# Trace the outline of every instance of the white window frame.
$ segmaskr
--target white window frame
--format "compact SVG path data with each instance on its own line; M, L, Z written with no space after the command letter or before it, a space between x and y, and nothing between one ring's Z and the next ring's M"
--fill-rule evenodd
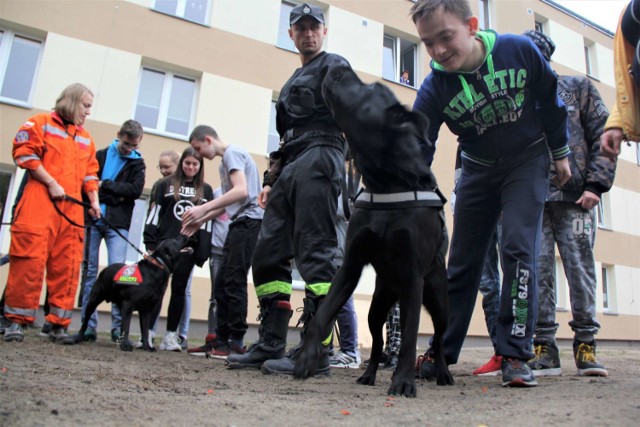
M289 11L295 7L298 3L287 1L281 1L280 10L280 20L278 26L278 34L276 44L277 47L286 50L297 53L299 52L295 46L295 45L289 36L288 31L290 27L288 17L290 13L284 13L283 8L287 8Z
M562 261L560 257L555 256L554 269L554 283L555 289L556 309L559 311L567 311L570 309L569 304L568 290L568 286L565 273L564 268Z
M266 151L267 157L271 152L279 150L280 141L280 137L277 131L276 120L277 113L275 108L276 106L277 100L271 100L270 109L270 121L269 132L267 140Z
M418 68L418 44L412 41L392 34L384 33L383 40L383 64L382 79L400 84L399 81L402 72L407 66L403 62L403 58L404 54L409 48L413 48L413 66L409 69L410 73L409 79L410 83L409 85L401 84L404 86L416 88L416 80ZM390 41L392 46L393 66L392 77L388 75L385 69L384 58L384 50L388 41ZM403 53L402 49L403 42L404 43L409 45Z
M587 39L584 39L585 68L585 74L590 77L597 79L599 74L598 71L595 43Z
M138 81L138 87L136 91L136 95L133 114L135 117L135 111L138 105L138 101L143 72L145 69L151 71L164 74L164 81L159 110L157 128L153 128L144 126L145 132L182 140L187 141L189 130L193 128L193 124L195 117L195 113L199 88L199 79L183 74L175 73L159 67L143 65L140 70L140 75ZM169 107L169 103L173 81L174 77L190 80L194 82L194 93L191 104L188 128L187 134L184 135L167 131L166 129Z
M206 0L207 5L203 21L201 22L196 20L190 19L186 17L186 10L189 0L177 0L177 5L175 14L169 13L156 8L157 0L153 0L152 10L169 16L173 16L187 21L206 26L209 26L211 12L212 8L212 4L213 0Z
M601 286L602 292L601 294L603 303L603 312L607 314L617 314L617 310L616 291L614 271L613 270L613 266L602 263L600 271L602 287Z
M32 108L32 100L35 89L36 83L39 73L44 47L44 43L42 39L0 27L0 31L2 34L2 38L0 42L0 89L4 82L6 74L9 58L14 41L16 37L28 40L40 44L39 52L35 67L33 71L33 78L27 100L21 100L0 95L0 102L4 103L28 108Z
M149 204L149 200L147 196L143 196L135 201L135 203L128 235L128 240L138 248L143 247L143 236ZM140 260L141 256L131 245L127 245L126 259L126 263L135 263ZM102 253L107 253L105 249Z
M597 224L598 228L607 230L611 229L611 225L609 221L610 215L610 202L609 193L604 193L600 195L600 200L596 208Z
M485 30L490 29L492 24L491 13L491 5L490 0L478 0L478 17L480 28L481 30Z

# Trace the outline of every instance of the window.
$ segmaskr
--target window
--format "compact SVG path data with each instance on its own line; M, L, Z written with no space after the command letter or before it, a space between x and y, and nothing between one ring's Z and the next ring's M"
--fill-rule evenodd
M195 79L176 75L170 72L166 72L144 67L141 75L134 118L142 124L147 130L154 130L163 133L186 137L190 129L193 115L196 85Z
M640 144L635 144L636 150L636 161L637 165L640 165Z
M290 27L289 22L289 18L291 10L297 5L292 3L283 1L281 4L280 15L280 19L278 29L278 33L277 46L284 49L292 51L297 53L298 51L290 37L288 31Z
M596 57L595 50L595 44L591 41L585 39L584 46L585 62L586 72L587 76L597 78L598 74Z
M481 29L487 29L491 28L490 15L490 0L478 0L478 11L479 24Z
M267 144L267 154L268 154L279 149L280 141L280 137L277 131L276 122L276 102L275 100L271 102L270 120L269 127L269 132Z
M542 22L536 21L535 22L534 29L537 31L544 33L544 24Z
M148 199L144 198L140 198L135 201L134 208L129 229L128 240L139 248L143 246L143 233L145 225L148 208ZM127 246L126 263L134 263L138 262L141 256L136 249L135 249L129 245Z
M39 65L43 42L22 36L10 31L0 29L0 101L7 102L24 106L29 106L34 86L36 73Z
M170 15L178 17L204 25L208 23L208 19L211 5L211 0L155 0L154 10Z
M609 265L602 264L601 269L602 291L603 307L603 311L607 313L615 313L617 310L616 298L615 285L615 279L613 271L613 267Z
M554 291L556 304L556 308L559 310L564 311L568 309L568 300L567 296L568 286L566 282L566 277L564 274L564 269L562 261L560 258L556 258L553 268L554 282Z
M409 72L409 86L415 87L416 79L417 47L415 43L393 36L385 34L383 42L383 78L390 81L399 82L402 74L405 70Z
M597 222L598 228L610 228L609 219L609 193L603 193L600 198L600 201L597 206Z

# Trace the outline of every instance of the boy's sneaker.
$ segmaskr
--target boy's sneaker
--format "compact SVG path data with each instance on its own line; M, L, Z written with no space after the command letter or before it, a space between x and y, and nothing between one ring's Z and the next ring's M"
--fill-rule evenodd
M97 339L97 334L95 330L91 328L87 328L83 334L82 341L85 342L95 342Z
M121 338L120 331L120 330L116 328L112 328L114 329L111 329L111 340L115 343L119 343Z
M215 334L208 334L205 338L205 342L202 346L191 348L187 350L187 354L195 356L204 356L208 353L213 351L215 342L216 336Z
M216 359L225 360L229 355L231 351L229 345L225 343L216 343L213 348L210 352L206 353L206 357L210 359Z
M384 370L394 371L397 367L398 363L398 355L393 354L388 357L388 359L382 367L381 369Z
M52 325L52 329L48 336L50 340L58 344L71 345L75 344L75 340L73 336L68 334L65 327L60 326L56 325Z
M182 350L187 350L188 348L188 346L187 337L181 336L183 335L179 335L178 338L178 342L180 345Z
M532 370L535 376L560 376L562 373L558 348L555 342L550 343L546 342L538 342L534 341L534 358L528 361L528 365Z
M574 341L573 346L574 355L579 376L599 376L606 377L608 376L608 372L605 367L596 361L596 343L595 340L589 343Z
M49 322L45 321L45 322L42 327L40 332L39 333L40 336L47 337L49 336L53 328L53 324Z
M417 359L415 368L416 372L416 377L429 380L435 379L436 375L436 371L435 364L434 360L429 350L425 354L418 357Z
M473 375L480 376L496 376L502 372L502 363L503 357L494 354L488 362L480 367L473 371Z
M161 350L174 351L178 351L178 352L182 351L182 348L178 342L178 336L176 332L169 331L165 336L159 348Z
M526 361L512 358L503 358L502 365L502 387L532 387L538 385L535 376Z
M337 368L358 369L360 364L359 364L357 356L352 356L345 353L339 350L335 355L329 357L330 368Z
M24 336L23 325L14 322L9 325L5 330L3 341L8 342L23 342Z

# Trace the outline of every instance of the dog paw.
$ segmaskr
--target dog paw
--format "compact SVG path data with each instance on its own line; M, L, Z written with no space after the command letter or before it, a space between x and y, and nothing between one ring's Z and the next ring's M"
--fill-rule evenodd
M129 340L123 340L120 344L120 350L129 352L133 351L134 347L133 346Z
M436 376L437 384L437 385L442 386L450 385L454 385L454 380L451 374L447 368L445 372L438 372Z
M417 394L416 388L414 380L403 380L395 379L390 387L388 391L388 395L408 397L409 398L415 398Z
M355 381L361 385L365 385L374 386L376 381L376 374L372 375L365 373Z

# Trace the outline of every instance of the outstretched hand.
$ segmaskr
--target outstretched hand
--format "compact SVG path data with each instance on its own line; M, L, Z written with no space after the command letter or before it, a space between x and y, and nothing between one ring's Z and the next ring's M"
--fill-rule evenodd
M623 140L624 136L622 129L618 128L610 128L603 133L601 137L601 149L603 154L608 157L615 159L620 153L620 147Z

